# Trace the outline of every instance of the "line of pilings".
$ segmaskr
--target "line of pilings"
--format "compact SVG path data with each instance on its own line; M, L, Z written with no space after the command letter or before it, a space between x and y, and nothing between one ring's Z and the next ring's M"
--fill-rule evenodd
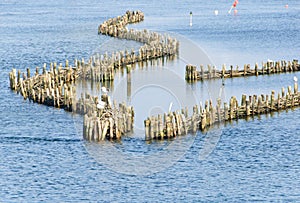
M30 70L28 67L26 73L20 73L22 72L13 68L9 74L10 88L23 96L24 100L28 99L29 100L37 103L64 109L68 111L72 111L72 101L74 97L75 93L75 89L73 85L79 76L77 69L68 66L68 64L63 68L61 63L58 67L56 63L51 63L50 70L46 70L46 64L43 65L42 73L39 73L41 68L37 67L35 73L31 76Z
M75 60L75 67L82 71L82 78L88 79L99 82L108 81L114 81L114 71L132 64L145 62L158 59L173 60L178 53L179 47L179 42L175 39L166 34L162 34L146 30L147 29L142 30L128 29L126 25L140 22L144 20L144 14L140 11L127 11L124 15L109 19L98 26L98 34L101 34L117 38L136 41L142 43L142 45L138 50L130 49L132 50L127 50L114 51L109 54L107 52L103 54L98 53L90 57L86 63L84 59L80 60Z
M300 92L298 92L298 84L295 82L293 91L291 86L288 86L287 93L283 87L276 96L274 89L270 95L255 95L247 96L243 94L240 104L234 96L230 99L228 103L221 104L221 100L219 98L215 107L211 101L206 101L204 106L200 105L194 105L192 115L188 115L188 111L187 108L167 113L160 115L148 117L144 122L145 128L145 140L162 139L168 139L187 134L188 133L194 133L199 130L204 131L218 123L242 119L263 114L268 114L287 109L291 109L300 105Z
M228 70L225 64L222 66L222 70L218 70L215 66L208 65L206 71L203 65L200 65L200 70L197 70L196 66L190 64L186 65L185 78L186 80L191 82L200 80L225 78L242 77L265 75L276 74L300 71L300 65L298 64L298 60L294 59L293 61L287 61L283 60L279 61L274 61L262 62L261 68L256 62L255 66L251 68L250 64L245 64L242 70L239 69L239 66L233 67L232 64Z
M124 104L111 104L110 98L105 94L101 96L101 100L88 94L82 95L80 99L76 99L76 90L74 86L77 79L89 79L97 81L110 81L114 79L114 70L126 65L157 58L177 55L179 44L177 40L169 36L145 30L141 31L126 28L126 24L139 22L144 19L144 15L141 11L132 12L128 11L125 15L110 19L99 26L98 33L123 39L134 40L145 44L138 50L113 52L110 56L106 54L99 56L92 56L86 64L83 60L75 60L75 67L70 66L67 59L64 68L61 64L51 63L49 72L45 63L42 69L42 74L37 66L35 74L31 76L29 67L26 74L14 69L9 73L10 88L23 96L23 98L41 104L65 109L65 110L84 115L83 136L86 140L97 141L105 139L119 139L126 133L133 130L134 112L132 107L128 107ZM261 114L265 114L295 107L300 105L299 99L298 84L294 84L294 90L289 86L286 94L284 87L276 97L274 90L270 95L253 95L248 97L243 94L240 105L235 96L227 103L221 104L221 100L217 100L217 106L213 106L212 101L206 101L204 107L196 105L193 108L193 114L189 117L187 109L145 119L145 133L146 139L164 139L182 135L199 130L205 130L214 124ZM186 79L192 81L215 78L223 78L270 74L299 71L298 60L263 63L260 69L256 63L253 69L249 65L245 65L243 70L234 69L232 65L227 71L225 64L220 72L214 67L209 66L206 72L202 65L199 72L193 64L186 67Z
M116 69L117 68L125 67L127 65L143 62L150 60L167 57L172 59L178 53L179 47L179 42L174 38L166 34L162 34L145 29L143 30L128 29L126 26L129 24L136 23L140 22L144 20L144 13L140 11L127 11L124 15L109 19L101 24L98 28L98 34L105 35L121 39L131 40L136 41L142 43L142 46L137 50L132 49L130 50L117 51L113 52L109 55L107 53L103 56L96 55L90 58L90 63L94 64L97 66L101 65L101 61L105 60L104 64L109 64Z
M61 63L57 68L57 63L50 63L50 70L47 70L46 64L43 65L42 74L37 66L35 73L32 77L28 67L27 73L22 73L13 68L9 75L10 88L23 96L24 100L28 100L36 103L63 109L78 114L84 115L83 132L83 137L88 140L99 141L105 139L119 139L128 132L132 131L133 127L134 112L133 107L127 107L125 103L119 104L119 107L115 102L112 106L109 96L105 94L102 95L100 102L97 96L95 97L86 94L77 99L76 94L75 82L79 78L82 71L77 68L72 68L67 61L64 68Z

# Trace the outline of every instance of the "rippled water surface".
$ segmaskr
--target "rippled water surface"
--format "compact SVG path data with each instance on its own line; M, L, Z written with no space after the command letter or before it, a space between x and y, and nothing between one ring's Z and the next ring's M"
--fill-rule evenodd
M237 65L260 63L264 60L298 59L300 51L300 20L300 4L297 0L288 1L289 8L284 8L287 2L267 0L240 1L237 15L228 15L231 1L131 1L61 1L27 0L23 1L3 0L0 4L0 103L0 202L154 202L184 202L213 201L217 202L268 201L300 202L300 129L299 124L300 108L248 119L216 126L209 131L186 136L167 141L145 142L143 132L143 121L148 115L167 111L171 101L174 110L210 99L214 100L219 96L226 101L234 94L239 99L241 94L265 94L292 85L294 76L300 77L299 73L236 79L226 79L224 88L218 80L186 85L184 78L184 68L186 63L201 64L207 61L220 67L223 63ZM129 26L136 29L149 29L161 32L167 32L179 38L181 42L180 56L176 60L144 64L144 67L134 67L130 76L123 72L117 72L114 84L104 84L110 87L110 96L131 103L136 109L135 131L118 142L88 143L82 140L82 118L64 111L24 101L21 96L9 90L8 74L12 67L24 70L29 66L33 74L35 67L54 61L63 64L66 58L72 61L76 58L86 59L95 53L140 46L136 43L97 35L97 26L106 19L123 14L128 9L133 10L139 9L145 13L145 22ZM78 92L87 90L100 95L100 86L77 82ZM189 12L193 11L193 27L189 26ZM218 10L220 15L214 16L214 10Z

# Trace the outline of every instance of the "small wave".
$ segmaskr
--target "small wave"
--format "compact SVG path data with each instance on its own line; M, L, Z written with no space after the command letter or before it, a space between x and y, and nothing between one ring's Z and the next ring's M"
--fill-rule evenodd
M4 142L60 142L71 143L80 142L81 140L82 139L76 138L62 138L54 137L56 138L46 137L31 137L9 136L3 136L5 137L0 137L0 141L3 143Z
M18 15L27 16L42 15L50 14L54 12L46 11L37 11L35 12L29 12L31 13L27 12L0 12L0 16L4 16L2 17L9 16L20 16Z

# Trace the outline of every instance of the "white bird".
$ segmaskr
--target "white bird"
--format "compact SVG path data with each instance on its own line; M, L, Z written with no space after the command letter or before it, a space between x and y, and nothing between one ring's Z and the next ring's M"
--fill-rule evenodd
M295 75L294 78L293 77L295 84L298 80L298 79Z
M107 88L103 86L101 89L103 93L108 93L108 89Z
M104 109L104 108L106 104L105 102L101 101L99 101L97 105L97 108L100 109Z

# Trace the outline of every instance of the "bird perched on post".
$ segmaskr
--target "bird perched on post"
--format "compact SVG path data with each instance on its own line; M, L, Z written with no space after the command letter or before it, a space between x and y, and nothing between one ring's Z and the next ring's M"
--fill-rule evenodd
M98 101L97 108L100 109L104 109L106 105L106 103L102 101Z
M103 93L108 93L109 89L103 86L101 89Z
M295 75L294 78L293 78L295 83L297 83L298 79Z

